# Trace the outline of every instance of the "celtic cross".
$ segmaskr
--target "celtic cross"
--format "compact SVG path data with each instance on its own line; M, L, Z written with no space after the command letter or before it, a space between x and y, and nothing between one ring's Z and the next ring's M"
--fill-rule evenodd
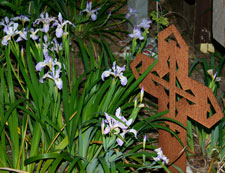
M177 120L185 126L187 125L187 116L206 127L210 128L221 119L223 115L215 97L211 90L211 89L196 81L188 77L188 47L187 45L173 24L166 29L160 32L158 36L159 40L158 47L159 52L158 55L158 62L151 71L141 83L140 87L144 86L145 91L158 99L158 111L164 111L169 109L169 113L163 116ZM165 154L175 165L179 167L186 173L186 155L184 151L184 147L179 143L177 139L168 132L159 129L159 145ZM139 54L132 62L130 65L134 75L137 79L155 60L143 54ZM172 122L168 122L169 128L176 132L184 145L186 145L187 137L186 130L180 126ZM171 166L170 169L173 173L178 171Z

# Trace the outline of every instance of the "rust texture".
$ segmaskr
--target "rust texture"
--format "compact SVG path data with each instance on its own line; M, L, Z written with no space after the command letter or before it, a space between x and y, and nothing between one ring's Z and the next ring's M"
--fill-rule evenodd
M163 116L177 120L185 126L187 125L187 116L208 128L210 128L221 119L223 115L215 97L211 90L211 89L196 81L188 77L188 47L187 45L173 24L166 29L160 32L159 35L158 51L159 49L158 62L156 65L141 83L139 87L144 86L145 91L158 99L158 111L161 112L169 109L169 113ZM170 163L173 163L185 172L186 172L186 157L185 150L187 134L185 129L180 126L170 122L166 122L172 130L176 132L184 145L183 147L178 140L169 133L159 129L159 144L166 156L170 159ZM130 65L134 75L135 75L136 79L154 62L154 59L140 53L132 62ZM171 173L180 172L171 166L170 166Z

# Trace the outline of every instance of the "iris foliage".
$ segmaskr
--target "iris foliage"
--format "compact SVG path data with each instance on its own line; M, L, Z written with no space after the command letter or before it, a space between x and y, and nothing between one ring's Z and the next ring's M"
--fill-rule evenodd
M122 67L116 65L115 59L105 39L113 35L117 37L117 30L115 26L126 21L125 15L114 13L124 5L108 1L93 2L81 1L62 1L50 2L31 1L27 4L38 3L46 5L45 11L38 11L39 5L32 15L28 10L26 15L15 16L21 11L16 11L4 18L0 24L2 29L0 79L0 148L1 152L0 161L0 170L17 171L21 170L29 172L54 172L58 171L77 172L107 172L111 171L130 172L140 169L164 169L168 172L166 164L170 164L159 159L153 160L158 154L153 150L157 148L151 144L149 139L143 143L143 135L151 130L163 129L177 135L163 124L165 120L174 121L160 117L166 112L156 114L142 118L140 110L145 109L143 103L143 89L140 94L139 84L154 66L157 62L157 59L137 81L129 68L129 61L138 53L142 51L146 42L148 28L144 29L143 42L137 42L137 38L133 38L132 45L132 55L127 58L127 64ZM75 59L74 55L82 59L85 72L77 74ZM60 7L60 11L55 12L55 6ZM70 48L75 48L75 54ZM101 50L96 51L99 45ZM111 65L113 70L109 70Z

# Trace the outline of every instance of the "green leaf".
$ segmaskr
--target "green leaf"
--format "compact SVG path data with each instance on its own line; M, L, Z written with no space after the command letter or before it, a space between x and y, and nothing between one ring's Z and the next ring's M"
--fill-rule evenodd
M74 159L73 157L73 160L70 164L68 170L68 172L72 172L73 169L76 164L79 160L82 160L82 157L77 156L76 155ZM87 170L87 172L88 172L88 171Z
M11 113L16 109L18 105L25 102L26 101L28 100L26 98L22 98L20 99L19 99L12 104L10 106L5 115L4 119L1 121L0 131L1 133L3 129L6 122L10 116L11 115L13 115Z
M67 156L69 156L69 154L65 152L61 153L60 154L55 160L52 164L51 169L50 167L49 172L57 172L56 170L59 166L60 168L60 166L62 163L63 159Z
M110 170L105 159L106 158L100 157L99 159L105 173L110 173Z
M77 41L80 48L81 53L82 55L82 59L84 64L84 68L87 73L89 71L89 67L88 63L89 65L88 59L88 55L87 55L85 47L82 40L78 36L74 35L75 39L76 37L76 41Z
M60 155L60 153L47 153L43 154L40 154L29 158L25 160L24 164L27 165L41 160L48 159L55 159L59 157Z

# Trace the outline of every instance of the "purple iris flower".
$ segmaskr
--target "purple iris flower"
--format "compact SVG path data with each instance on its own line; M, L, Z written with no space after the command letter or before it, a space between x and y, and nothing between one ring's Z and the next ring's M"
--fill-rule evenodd
M54 80L55 83L58 89L61 90L63 86L63 83L61 78L60 77L61 67L61 63L56 60L55 58L54 62L52 58L48 58L46 59L42 62L40 62L36 65L36 69L37 71L41 71L43 68L47 66L49 69L50 70L46 73L44 75L40 80L41 83L43 83L43 81L46 77L47 78Z
M6 34L8 34L4 36L2 40L2 44L6 46L7 44L8 46L8 41L10 41L12 37L13 37L18 34L19 31L17 30L18 26L18 23L13 23L13 25L11 26L6 26L5 31Z
M140 29L141 28L135 27L134 26L133 33L128 35L130 36L129 37L141 40L145 39L144 38L142 35L142 33Z
M112 70L111 69L107 70L102 73L102 79L104 82L104 78L109 77L111 75L112 75L116 78L117 77L119 77L121 82L121 85L125 86L127 83L127 79L124 75L123 77L123 71L125 71L126 67L126 65L125 65L122 67L117 66L115 61L114 60ZM113 72L111 71L113 70Z
M97 11L101 8L98 8L94 10L92 10L92 2L88 2L87 0L87 4L85 9L80 12L87 12L88 16L91 16L91 18L94 22L97 18L98 11L97 13Z
M8 17L7 16L3 19L2 20L0 23L0 25L4 26L4 30L3 28L4 33L7 33L8 28L14 25L14 22L10 21Z
M37 26L40 22L43 23L43 27L41 31L47 33L49 31L49 27L51 22L55 21L55 17L49 17L48 13L46 11L45 15L42 13L41 12L40 18L36 19L34 23L32 24L36 25L37 23Z
M130 125L131 125L133 120L132 119L128 120L123 116L121 116L121 111L120 106L116 111L116 117L122 121L119 121L110 116L106 113L105 114L106 118L104 122L103 121L101 126L103 134L107 134L112 133L116 135L120 135L123 139L124 138L126 133L132 133L136 136L134 137L137 138L137 131L134 129L128 129ZM124 141L118 137L117 136L116 142L117 140L118 145L121 146L123 145ZM106 122L106 128L104 128Z
M74 27L75 27L74 24L72 24L70 21L66 20L64 22L61 14L60 12L58 15L58 20L56 20L54 24L53 25L53 26L57 26L56 31L56 36L57 38L61 38L63 34L64 33L66 32L63 30L63 27L67 25L68 24L72 25Z
M133 14L136 18L137 17L137 13L136 10L133 9L129 7L128 9L128 13L126 15L126 19L130 18Z
M157 157L153 157L153 160L157 162L161 160L163 163L164 164L168 164L169 163L169 159L164 155L161 148L160 148L153 150L157 153Z
M24 40L27 40L27 31L24 27L23 31L18 31L19 36L16 41L17 42Z
M23 15L18 16L14 17L11 19L14 21L18 21L18 20L22 21L22 24L23 26L25 22L29 22L30 20L27 16Z
M32 27L30 30L30 38L34 39L32 40L36 40L40 37L37 35L37 33L42 30L38 29L34 30Z
M144 17L139 25L136 25L141 28L147 29L150 28L150 24L153 22L150 20L148 20L145 18Z

